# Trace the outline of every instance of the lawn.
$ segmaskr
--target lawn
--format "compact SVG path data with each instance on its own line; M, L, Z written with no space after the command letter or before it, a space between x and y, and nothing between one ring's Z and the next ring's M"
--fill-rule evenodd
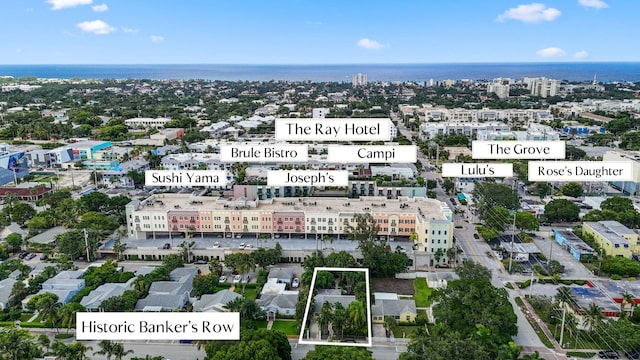
M413 283L415 289L415 293L414 297L416 305L416 307L429 307L433 301L431 297L433 289L429 288L426 282L426 279L422 278L416 278Z
M278 330L282 332L287 335L299 335L300 332L298 327L298 323L295 321L279 320L275 320L272 327L272 330Z
M244 298L251 299L255 300L257 296L257 289L253 288L246 288L244 293L243 296ZM242 286L237 286L233 291L239 294L242 294Z
M421 328L424 329L424 326L412 325L408 325L410 326L397 326L393 331L395 339L396 338L403 338L403 334L405 338L410 338L413 331L415 329Z

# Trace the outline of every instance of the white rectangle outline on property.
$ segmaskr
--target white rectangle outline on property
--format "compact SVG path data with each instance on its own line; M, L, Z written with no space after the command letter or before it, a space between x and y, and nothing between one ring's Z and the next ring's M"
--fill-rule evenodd
M372 340L373 336L372 331L372 313L370 283L369 272L369 268L344 268L322 267L316 267L313 274L305 311L300 334L298 344L320 345L339 346L349 346L372 347ZM303 339L305 329L308 318L313 292L318 271L346 271L365 272L366 289L367 313L368 339L368 343L344 343L324 341L308 341Z

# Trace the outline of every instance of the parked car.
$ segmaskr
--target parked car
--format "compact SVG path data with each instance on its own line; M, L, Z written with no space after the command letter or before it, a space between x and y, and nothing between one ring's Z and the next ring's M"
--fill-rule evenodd
M612 350L603 350L598 352L598 357L605 359L618 359L620 358L619 355L616 351Z
M239 248L239 249L243 250L245 248L245 244L244 242L240 243Z
M21 253L19 255L20 260L21 259L23 259L29 254L25 252Z
M40 256L40 260L47 260L48 256L45 254L44 254Z
M217 240L213 245L214 248L219 248L220 244Z
M241 282L244 283L249 283L250 279L250 277L248 274L247 276L243 278Z
M227 281L227 277L223 275L223 277L222 275L219 279L219 283L220 282L222 283Z
M33 253L28 254L25 258L26 260L30 260L36 257L37 255Z
M169 243L165 243L163 247L163 249L169 249L171 248L171 244Z
M209 263L207 261L203 259L198 259L200 260L197 260L193 263L198 264L205 264Z
M292 287L295 288L297 288L299 285L299 278L294 278L292 283Z
M239 283L242 279L241 275L236 275L233 280L234 285L235 283Z
M252 244L247 244L245 247L245 249L252 249L253 245L252 247Z

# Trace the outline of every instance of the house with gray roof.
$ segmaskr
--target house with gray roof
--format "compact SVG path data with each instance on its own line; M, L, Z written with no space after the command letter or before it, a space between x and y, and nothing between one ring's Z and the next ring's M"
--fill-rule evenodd
M283 283L289 285L291 284L293 277L293 268L272 268L269 273L267 278L268 282L271 279L275 279L276 283Z
M98 311L103 301L109 298L122 295L125 291L133 289L135 277L124 283L106 283L98 287L82 298L80 302L88 311Z
M227 289L216 292L215 294L204 294L197 300L193 304L193 312L228 312L225 306L230 302L238 298L243 298L240 294L234 292Z
M356 297L353 295L342 295L340 289L320 289L314 299L315 300L314 309L314 314L319 314L324 303L328 302L331 304L340 303L346 309L348 308L350 303L356 301Z
M384 323L384 318L388 316L392 317L401 322L414 322L417 315L416 305L414 300L390 299L382 299L380 300L376 299L376 303L372 307L372 322L377 323Z
M151 284L147 297L139 300L136 305L136 310L141 311L147 311L154 312L179 310L185 307L189 300L191 291L193 286L192 283L193 279L197 273L198 269L194 267L176 268L171 272L169 281L158 281Z
M56 236L64 233L68 230L62 226L58 226L47 230L39 234L28 239L29 242L43 244L48 244L54 241Z
M6 278L0 282L0 311L5 310L8 306L9 300L10 300L13 287L17 280L12 278Z
M22 229L17 223L13 222L12 222L1 231L0 232L0 238L1 240L5 240L8 236L14 233L21 235L23 239L25 238L28 233L28 231Z
M47 293L47 292L56 294L58 297L58 302L62 303L63 305L69 302L73 296L85 287L85 280L81 278L84 273L81 271L61 271L60 273L42 283L42 289L37 293L40 294Z
M264 295L255 302L267 313L267 319L275 319L278 314L285 315L295 315L299 292L297 291L289 291L275 295Z

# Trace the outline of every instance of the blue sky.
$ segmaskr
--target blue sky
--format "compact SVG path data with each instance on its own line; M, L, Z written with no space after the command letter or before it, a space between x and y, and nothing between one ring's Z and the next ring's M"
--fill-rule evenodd
M562 0L538 2L495 0L442 1L438 0L315 0L61 0L0 0L2 25L0 64L170 64L174 63L231 64L309 64L502 62L640 61L640 51L634 30L640 7L640 1L618 0Z

